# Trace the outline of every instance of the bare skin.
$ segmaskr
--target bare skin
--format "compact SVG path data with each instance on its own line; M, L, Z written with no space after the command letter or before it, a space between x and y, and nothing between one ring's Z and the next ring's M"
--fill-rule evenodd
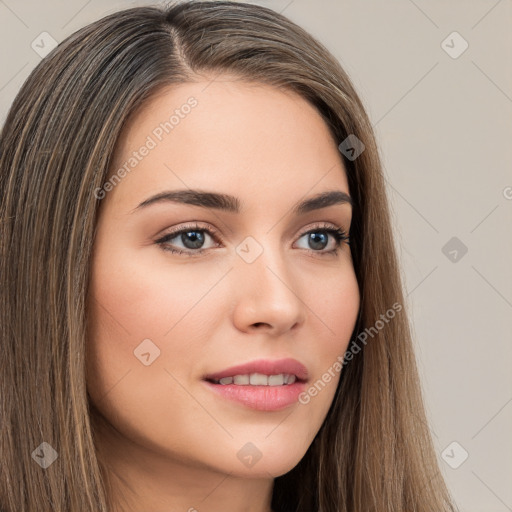
M352 206L344 202L297 215L292 211L295 204L324 191L338 190L349 194L346 172L336 145L319 113L300 96L268 86L219 77L213 82L192 82L163 90L131 119L120 140L115 157L115 167L120 166L151 137L158 143L102 200L93 254L89 301L89 335L87 351L87 382L90 399L105 421L96 427L98 446L112 474L112 491L118 511L271 512L273 479L290 471L301 460L320 428L332 402L340 375L339 371L307 404L296 403L277 411L259 411L216 395L206 386L202 376L256 359L295 358L308 368L310 387L345 353L356 321L360 298L349 245L337 241L325 228L350 230ZM243 207L240 213L164 201L136 209L141 202L162 191L198 189L237 196ZM192 95L198 102L160 142L154 130ZM186 229L204 237L203 245L183 236L169 237L164 245L156 243L168 233L197 222L201 229ZM243 463L237 455L250 442L262 456L253 466ZM249 251L263 250L250 264L237 250L247 237L257 242ZM147 366L134 353L144 340L150 340L143 357L153 359L157 346L161 353ZM165 251L165 246L197 254L192 256ZM310 231L326 243L322 246L311 242ZM207 230L222 237L219 242Z

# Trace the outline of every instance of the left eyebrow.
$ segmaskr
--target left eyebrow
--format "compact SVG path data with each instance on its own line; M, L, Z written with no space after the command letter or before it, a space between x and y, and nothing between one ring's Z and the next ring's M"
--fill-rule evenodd
M187 204L197 206L204 208L211 208L239 214L242 210L242 203L237 197L226 194L189 189L183 190L165 191L150 197L139 204L131 213L147 207L153 204L164 202L171 202L181 204ZM339 204L348 204L353 206L353 199L346 193L339 190L332 190L317 194L296 204L293 208L292 212L296 215L301 215L314 210L320 209Z

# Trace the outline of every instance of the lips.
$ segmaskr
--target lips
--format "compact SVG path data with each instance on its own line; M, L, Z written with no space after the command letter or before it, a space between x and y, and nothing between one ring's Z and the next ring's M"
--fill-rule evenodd
M308 370L303 364L296 360L291 358L276 360L256 360L240 365L230 367L218 372L209 374L203 377L203 379L212 382L217 382L221 379L228 377L233 377L239 375L244 375L257 373L269 376L284 374L295 375L297 380L303 382L307 381L308 377Z

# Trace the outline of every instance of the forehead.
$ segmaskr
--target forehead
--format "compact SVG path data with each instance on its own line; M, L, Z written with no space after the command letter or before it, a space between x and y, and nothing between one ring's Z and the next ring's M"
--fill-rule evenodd
M201 81L175 85L162 89L139 109L128 121L118 141L111 174L124 165L126 169L130 168L128 179L124 178L120 186L116 186L115 194L131 191L130 196L153 193L163 188L191 188L220 189L233 195L259 196L272 189L299 197L316 187L323 189L335 186L349 192L342 159L328 126L315 108L297 93L263 84L221 76L212 81ZM150 148L142 158L140 154L143 147Z

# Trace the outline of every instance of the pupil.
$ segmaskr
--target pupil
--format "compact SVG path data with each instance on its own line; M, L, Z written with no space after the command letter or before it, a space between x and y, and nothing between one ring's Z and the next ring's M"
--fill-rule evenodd
M200 247L204 241L204 235L200 234L197 234L200 232L194 231L188 231L190 232L183 233L182 236L182 240L185 246L188 246L187 242L189 241L184 237L191 237L192 239L192 246L187 248L194 249L196 249Z
M321 242L320 243L321 247L316 246L316 247L313 248L319 249L323 249L325 245L324 242L326 242L326 238L327 238L325 234L316 234L312 233L314 234L310 234L310 241L314 242L313 243L313 246L317 245L317 241L319 238L324 240Z

